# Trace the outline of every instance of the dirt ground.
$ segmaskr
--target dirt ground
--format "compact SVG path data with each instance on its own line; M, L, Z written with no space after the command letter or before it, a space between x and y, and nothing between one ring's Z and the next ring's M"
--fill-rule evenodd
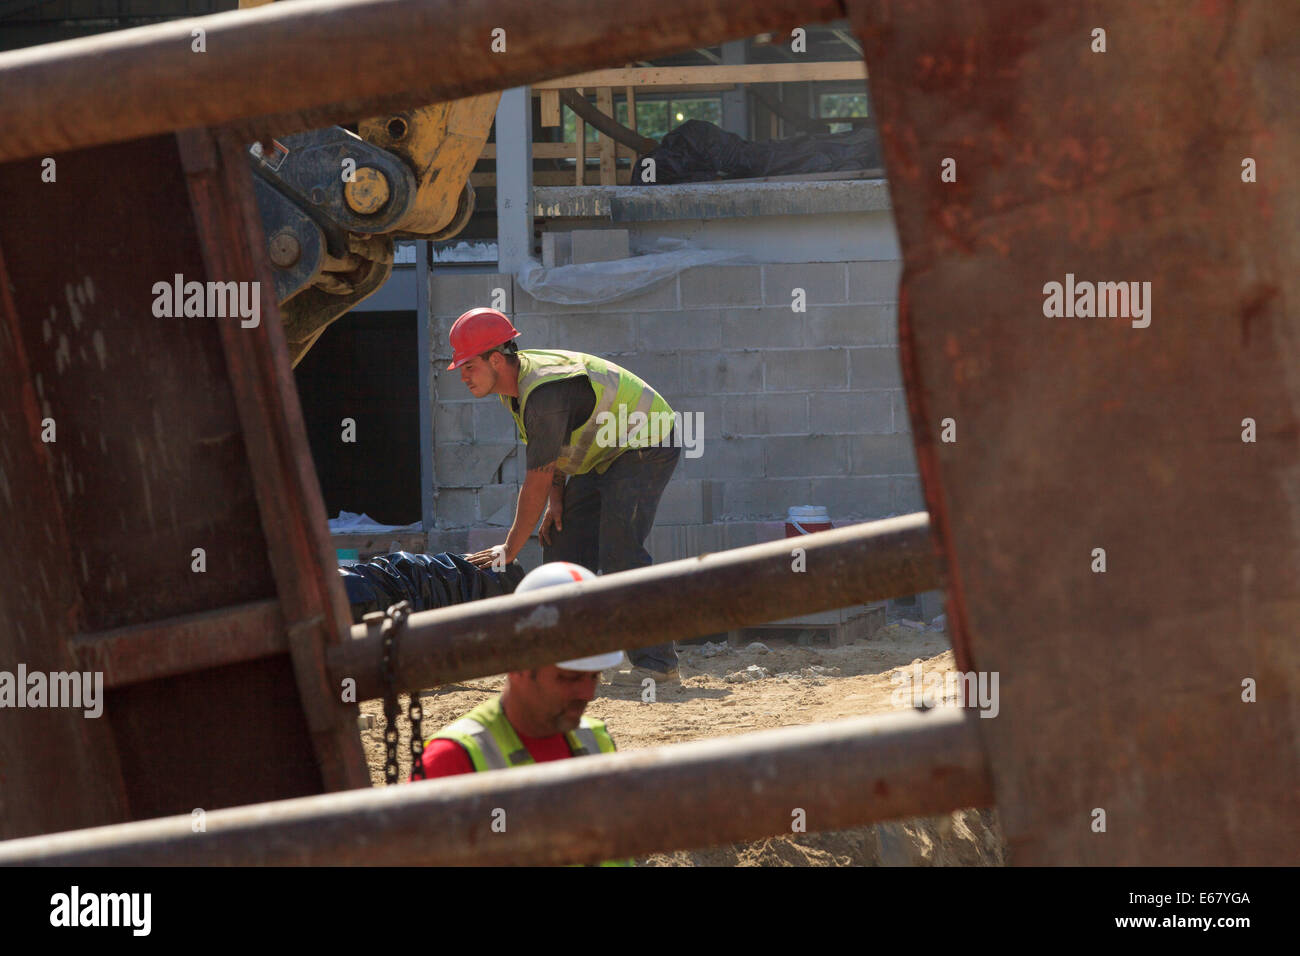
M605 720L620 750L633 750L695 739L893 711L891 673L920 659L925 672L954 670L955 664L945 633L893 622L867 640L836 648L799 645L789 641L732 648L720 643L681 647L681 684L659 688L656 704L641 703L639 689L603 685L586 712ZM965 810L938 817L919 818L850 830L776 837L753 843L652 855L637 862L654 866L688 866L1003 865L1005 850L995 811ZM504 676L448 685L422 696L426 738L501 689ZM362 733L374 783L383 786L382 702L364 702L362 712L376 715L375 728ZM399 725L403 746L409 732L403 699ZM402 779L409 774L409 758L402 760Z

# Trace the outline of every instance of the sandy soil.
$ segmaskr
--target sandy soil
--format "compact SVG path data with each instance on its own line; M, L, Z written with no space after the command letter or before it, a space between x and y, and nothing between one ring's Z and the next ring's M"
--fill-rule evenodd
M632 750L688 740L893 711L891 673L920 659L926 672L955 668L947 637L938 630L918 630L896 622L882 629L870 640L837 648L799 646L790 642L734 648L716 644L681 647L681 684L659 688L656 704L641 703L639 689L604 685L587 712L606 721L620 750ZM803 834L723 847L652 855L640 863L661 866L722 865L1002 865L1004 846L995 811L967 810L939 817L921 818L837 832ZM444 686L423 696L425 737L501 689L503 676ZM382 702L363 703L362 712L376 715L376 728L362 733L374 783L383 786ZM403 698L400 730L403 745L409 733ZM402 761L403 780L409 772L409 758Z

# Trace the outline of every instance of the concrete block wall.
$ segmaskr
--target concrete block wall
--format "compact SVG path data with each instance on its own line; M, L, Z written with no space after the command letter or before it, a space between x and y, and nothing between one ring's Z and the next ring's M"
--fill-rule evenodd
M663 498L649 546L657 562L778 537L788 506L824 504L837 524L873 519L923 508L900 371L897 343L897 284L901 262L886 260L705 266L689 270L639 296L603 306L562 306L536 301L504 274L434 270L430 299L434 360L436 527L430 546L465 547L473 540L500 541L511 519L525 460L511 420L496 398L475 400L446 365L451 356L446 333L464 310L499 301L521 331L520 348L563 348L599 354L638 373L663 394L676 411L702 415L703 434L699 457L683 457Z

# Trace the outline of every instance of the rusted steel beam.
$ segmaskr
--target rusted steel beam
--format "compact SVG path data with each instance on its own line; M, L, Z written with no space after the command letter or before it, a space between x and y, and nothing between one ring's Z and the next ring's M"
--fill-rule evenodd
M374 788L209 812L205 832L193 833L190 814L0 843L0 865L537 865L581 863L789 834L799 809L809 831L830 830L992 804L993 792L969 711L941 708L766 731L380 789Z
M1099 0L1086 4L851 1L853 23L866 53L904 264L899 300L900 358L926 499L949 569L950 626L959 669L1001 673L1002 718L978 721L996 783L1011 860L1024 865L1294 865L1300 812L1300 496L1300 268L1300 214L1294 180L1300 161L1300 3ZM955 422L957 442L940 433Z
M340 704L338 685L331 683L325 667L326 649L345 640L351 617L329 543L324 505L308 446L274 291L270 266L262 252L265 242L243 146L227 131L189 130L177 136L206 273L222 281L247 281L260 295L260 321L246 328L244 321L216 323L239 417L267 550L281 606L300 699L326 788L345 789L367 785L369 777L356 727L357 708Z
M611 5L600 0L482 0L471 5L455 0L316 0L310 4L281 3L121 31L16 51L0 55L0 130L0 161L48 154L176 130L256 119L243 134L315 128L654 56L844 16L840 0L664 0L655 4ZM202 30L203 52L197 52L196 31Z
M289 647L278 601L266 600L96 633L77 635L68 642L79 669L103 672L105 686L111 688L253 660L287 652Z
M400 645L395 676L404 691L537 666L592 653L638 647L943 587L939 563L925 512L746 547L600 577L596 580L411 615ZM360 700L382 695L379 667L382 633L378 625L353 625L353 639L329 650L329 668L336 686L347 677L355 680Z

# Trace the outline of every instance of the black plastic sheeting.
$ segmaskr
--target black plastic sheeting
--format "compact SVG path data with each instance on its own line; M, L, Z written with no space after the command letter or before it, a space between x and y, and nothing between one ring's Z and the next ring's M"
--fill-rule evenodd
M435 554L415 554L407 552L395 552L338 568L346 589L354 623L360 623L364 615L373 611L381 611L403 600L411 601L413 611L427 610L512 593L526 572L516 561L500 572L477 569L460 555L446 552Z
M802 134L788 139L751 142L705 121L689 120L666 134L656 149L638 159L632 179L634 185L643 185L641 158L654 158L656 185L878 168L882 165L879 139L875 129L865 128L840 133Z

